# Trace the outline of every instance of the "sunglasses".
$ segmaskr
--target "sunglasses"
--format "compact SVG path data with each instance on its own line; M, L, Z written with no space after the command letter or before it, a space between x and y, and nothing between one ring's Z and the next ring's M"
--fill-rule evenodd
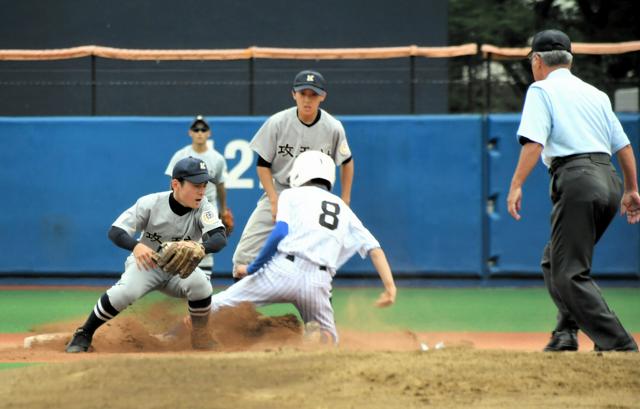
M209 129L207 128L195 128L193 129L192 130L192 131L197 133L198 132L205 133L209 131Z

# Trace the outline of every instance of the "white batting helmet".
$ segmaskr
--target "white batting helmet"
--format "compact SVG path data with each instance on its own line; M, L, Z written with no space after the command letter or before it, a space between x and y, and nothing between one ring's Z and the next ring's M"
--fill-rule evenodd
M335 162L331 157L319 151L308 150L300 154L295 160L289 175L289 179L291 187L299 187L314 179L322 179L328 182L332 189L335 181Z

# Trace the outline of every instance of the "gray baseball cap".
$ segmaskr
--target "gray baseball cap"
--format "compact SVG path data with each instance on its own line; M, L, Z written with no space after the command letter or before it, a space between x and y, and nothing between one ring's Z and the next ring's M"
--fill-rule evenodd
M311 70L305 70L298 73L295 77L293 85L293 91L298 92L307 89L314 91L317 95L326 95L326 83L324 77L319 72Z
M190 156L179 161L175 165L172 172L172 179L183 179L195 184L200 184L214 180L209 175L207 167L204 161Z

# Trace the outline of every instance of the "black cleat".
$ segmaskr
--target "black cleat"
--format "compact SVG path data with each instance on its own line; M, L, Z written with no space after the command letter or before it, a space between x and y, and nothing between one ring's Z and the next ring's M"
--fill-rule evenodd
M68 353L73 353L88 352L91 345L93 335L84 330L84 328L80 327L75 332L71 340L67 346L65 351Z
M551 338L549 342L542 351L546 352L574 351L578 350L577 330L564 330L560 331L553 331Z

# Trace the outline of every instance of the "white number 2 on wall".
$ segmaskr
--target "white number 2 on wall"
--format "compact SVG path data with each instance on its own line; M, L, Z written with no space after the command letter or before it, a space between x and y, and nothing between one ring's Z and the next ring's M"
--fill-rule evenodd
M240 159L236 165L232 168L229 171L225 181L225 188L230 189L252 189L255 183L253 178L242 177L246 171L250 168L253 162L254 153L253 152L249 145L249 141L242 139L233 139L225 146L224 153L225 159L235 159L239 153Z

